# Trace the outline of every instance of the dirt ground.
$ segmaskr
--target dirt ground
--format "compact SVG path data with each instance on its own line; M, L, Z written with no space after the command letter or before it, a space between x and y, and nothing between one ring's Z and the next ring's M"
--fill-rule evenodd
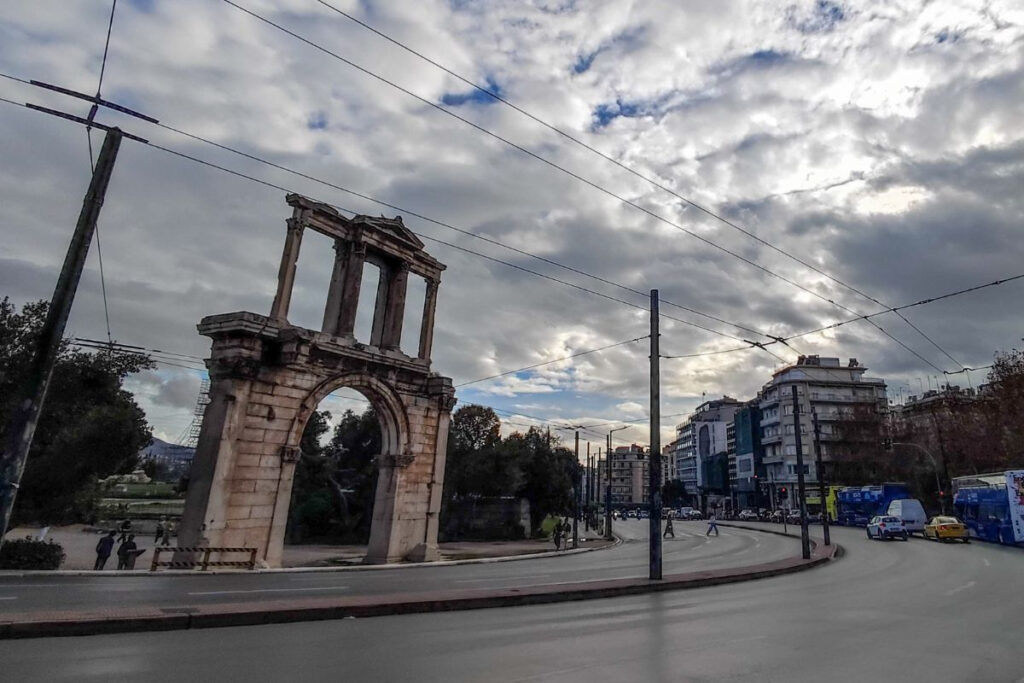
M552 543L546 539L502 542L461 542L440 544L441 559L452 560L521 555L554 550ZM297 545L285 547L282 563L283 567L310 567L341 566L359 564L366 552L366 546ZM45 537L63 545L66 557L61 569L73 570L92 569L95 559L95 547L102 533L82 524L48 528ZM148 571L152 558L152 550L155 545L153 533L138 533L135 539L139 549L147 550L138 559L136 571ZM18 527L10 531L5 538L10 539L39 536L41 528ZM585 548L605 544L601 538L581 538L580 547ZM106 569L116 568L116 556L107 561Z

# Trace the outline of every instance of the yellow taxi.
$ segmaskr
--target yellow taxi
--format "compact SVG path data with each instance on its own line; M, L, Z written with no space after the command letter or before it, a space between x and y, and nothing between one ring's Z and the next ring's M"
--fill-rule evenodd
M967 528L961 521L954 517L946 516L935 516L924 528L924 538L934 538L935 540L944 542L948 539L960 539L965 543L969 543L969 533Z

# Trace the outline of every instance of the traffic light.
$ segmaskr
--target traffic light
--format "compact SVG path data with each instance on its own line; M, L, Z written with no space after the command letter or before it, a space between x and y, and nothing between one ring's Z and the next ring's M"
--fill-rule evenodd
M788 492L787 487L784 486L779 489L779 499L784 500L788 498Z

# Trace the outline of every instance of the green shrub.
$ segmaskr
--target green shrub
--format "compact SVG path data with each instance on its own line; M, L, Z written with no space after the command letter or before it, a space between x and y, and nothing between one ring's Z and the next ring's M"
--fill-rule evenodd
M29 539L21 540L6 540L0 548L0 569L45 570L54 570L58 569L66 556L61 545L51 541L42 541Z

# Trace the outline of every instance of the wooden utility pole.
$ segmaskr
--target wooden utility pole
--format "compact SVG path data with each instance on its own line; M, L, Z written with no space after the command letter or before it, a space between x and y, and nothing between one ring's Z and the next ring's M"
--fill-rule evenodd
M7 424L6 438L0 458L0 544L6 533L40 413L45 402L49 383L96 226L122 137L120 129L108 129L83 204L47 313L29 370L27 382Z
M662 551L661 518L662 509L661 490L660 404L660 357L659 334L659 304L658 289L650 292L651 309L650 316L651 333L650 340L650 438L649 484L650 522L649 526L650 540L650 580L662 580Z

